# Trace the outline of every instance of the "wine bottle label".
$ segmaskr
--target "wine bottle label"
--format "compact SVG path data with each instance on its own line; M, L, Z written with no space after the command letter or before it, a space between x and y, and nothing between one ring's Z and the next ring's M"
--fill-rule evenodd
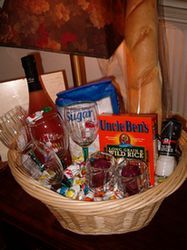
M38 111L31 115L26 118L27 123L30 124L35 124L35 122L43 118L43 115L44 111L42 110L40 111Z
M45 107L41 110L36 112L33 114L32 114L26 118L27 123L30 124L35 124L35 122L43 118L43 114L46 113L48 113L52 111L53 109L52 107L48 106L46 107Z

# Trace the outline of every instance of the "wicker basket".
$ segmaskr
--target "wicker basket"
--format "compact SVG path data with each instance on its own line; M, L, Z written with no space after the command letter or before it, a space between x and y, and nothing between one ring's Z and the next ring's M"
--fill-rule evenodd
M149 224L164 199L180 187L187 177L187 134L183 131L180 142L182 146L182 156L178 165L173 174L162 183L140 194L137 194L124 199L95 202L90 202L73 200L64 197L56 193L41 186L25 172L23 168L17 165L16 161L17 155L17 151L11 149L8 153L8 159L10 168L13 175L16 180L27 193L43 202L55 216L61 225L65 228L79 234L91 234L95 235L100 234L119 234L138 230Z

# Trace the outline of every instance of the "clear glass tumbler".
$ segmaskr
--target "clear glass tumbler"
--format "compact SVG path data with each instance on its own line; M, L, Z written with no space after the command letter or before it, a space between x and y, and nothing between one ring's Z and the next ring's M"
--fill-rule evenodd
M95 192L99 191L103 192L112 191L114 187L116 178L115 177L115 173L117 165L117 163L114 157L107 153L98 151L90 155L86 162L86 182L90 189Z
M29 144L27 148L23 153L18 156L17 162L22 165L27 172L42 185L45 186L55 188L55 189L60 187L64 175L63 168L63 167L59 159L54 151L46 146L47 145L41 142L36 142L33 144Z
M26 122L26 118L27 114L25 110L20 106L15 106L14 108L10 110L0 117L0 140L7 148L11 149L15 149L19 151L23 151L29 142L30 139L28 129Z
M149 185L148 172L148 167L145 162L135 159L125 159L121 164L120 162L117 172L117 178L118 186L119 190L123 192L124 194L128 196L136 194L144 191L148 189Z
M40 119L32 121L28 124L31 137L31 139L35 142L41 142L45 143L48 147L54 150L54 151L58 156L64 166L65 169L69 163L66 161L68 152L68 145L69 147L68 137L65 126L64 127L63 121L60 116L56 113L46 114L45 113L41 115Z

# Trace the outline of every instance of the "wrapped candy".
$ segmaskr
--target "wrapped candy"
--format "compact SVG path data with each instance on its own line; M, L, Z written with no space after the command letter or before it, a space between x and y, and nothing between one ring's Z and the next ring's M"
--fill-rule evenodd
M111 200L120 199L125 197L125 194L119 190L117 184L116 184L112 190L104 191L99 189L99 188L95 191L91 190L87 183L86 182L86 171L85 164L83 163L81 164L75 164L71 165L64 170L64 179L63 179L61 187L57 190L57 192L65 197L82 201L96 202L100 201Z

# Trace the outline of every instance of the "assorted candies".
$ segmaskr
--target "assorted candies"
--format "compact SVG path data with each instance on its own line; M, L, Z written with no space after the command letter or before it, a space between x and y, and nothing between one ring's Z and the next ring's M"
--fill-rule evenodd
M124 193L118 190L117 186L117 184L115 188L111 187L111 190L108 190L105 192L101 189L94 190L90 188L86 182L86 171L85 164L83 163L81 164L77 164L71 165L64 170L64 178L62 182L62 186L57 190L58 193L66 197L73 199L85 201L98 201L115 199L119 199L124 197Z

